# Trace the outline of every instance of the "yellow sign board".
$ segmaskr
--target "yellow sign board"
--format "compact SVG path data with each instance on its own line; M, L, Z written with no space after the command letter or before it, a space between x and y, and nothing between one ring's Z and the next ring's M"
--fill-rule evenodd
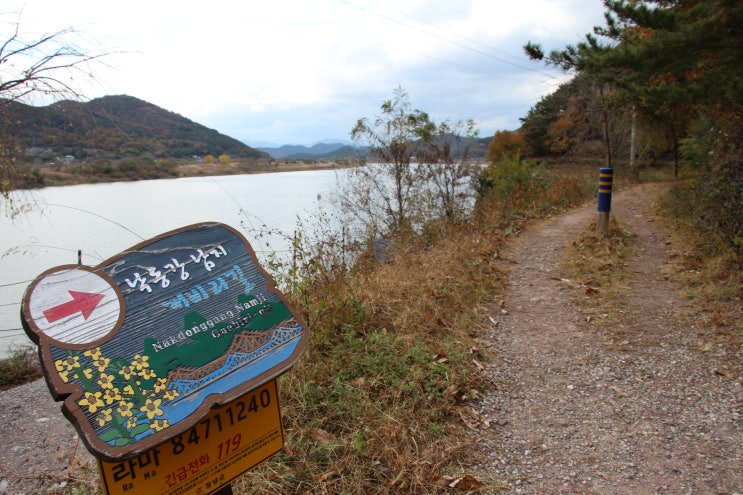
M228 484L235 478L278 452L283 446L283 435L276 378L266 384L223 406L214 409L204 418L187 431L132 458L119 462L98 461L106 495L129 495L146 493L150 495L201 495L214 492Z

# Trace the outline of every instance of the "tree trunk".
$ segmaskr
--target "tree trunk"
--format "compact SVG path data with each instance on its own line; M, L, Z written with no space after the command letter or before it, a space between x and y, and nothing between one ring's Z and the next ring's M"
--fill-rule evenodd
M636 146L637 134L636 129L637 111L635 106L633 105L632 109L631 120L630 145L630 152L629 163L630 173L634 175L635 171L636 163Z
M606 102L603 85L599 82L598 88L600 99L602 122L603 137L605 152L605 167L609 168L613 168L612 159L612 151L610 129L610 123L609 121L610 117L608 108Z

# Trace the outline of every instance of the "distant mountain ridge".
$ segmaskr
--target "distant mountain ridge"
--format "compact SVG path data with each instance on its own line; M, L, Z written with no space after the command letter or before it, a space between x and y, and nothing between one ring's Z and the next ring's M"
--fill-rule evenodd
M297 145L285 145L277 147L258 147L257 149L267 153L273 158L279 160L336 160L348 158L369 158L371 153L371 147L352 145L338 142L332 143L318 143L311 146ZM480 159L484 158L489 144L492 138L487 136L486 138L478 138L469 143L468 154L469 159ZM456 157L460 151L455 145L453 151Z
M258 147L257 149L266 153L275 159L286 160L297 160L308 159L319 160L326 159L357 158L362 157L368 154L369 147L357 147L342 143L337 142L335 143L318 143L311 146L297 145L285 145L278 147Z
M102 97L86 102L62 101L43 107L36 107L13 101L0 102L0 115L4 140L25 151L30 157L44 161L67 155L80 159L91 158L117 158L149 155L160 158L175 158L226 154L234 158L267 159L268 155L237 140L188 119L180 115L126 94Z

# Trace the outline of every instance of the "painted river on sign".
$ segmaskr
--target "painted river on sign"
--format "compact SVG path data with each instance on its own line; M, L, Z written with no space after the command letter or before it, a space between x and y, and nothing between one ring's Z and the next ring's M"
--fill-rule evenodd
M205 221L217 221L238 229L249 241L259 257L267 252L288 249L287 245L274 242L268 247L252 236L263 226L292 234L298 216L310 213L319 207L318 198L326 196L336 188L337 171L322 170L233 176L206 177L115 183L47 188L15 194L16 200L35 203L35 208L13 220L0 216L0 349L0 358L7 356L8 350L20 344L30 343L20 323L20 306L24 291L33 279L49 268L78 262L78 251L82 251L82 264L94 266L140 242L171 230Z

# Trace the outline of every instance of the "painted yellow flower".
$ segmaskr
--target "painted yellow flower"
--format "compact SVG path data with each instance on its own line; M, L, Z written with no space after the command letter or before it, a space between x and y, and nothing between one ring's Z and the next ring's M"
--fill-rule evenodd
M149 368L148 359L149 361L149 356L142 356L138 354L136 356L135 354L132 364L133 367L140 371L145 368Z
M112 420L112 411L112 408L102 409L97 418L98 424L102 427L104 426Z
M120 401L118 406L117 411L122 417L132 417L133 413L134 404L132 402L124 401Z
M155 393L159 393L163 391L167 388L167 380L163 378L159 378L155 383L153 387Z
M97 348L86 350L83 354L86 356L90 357L94 361L100 358L101 354L101 351L99 347L95 347Z
M116 388L110 388L103 391L103 398L105 401L106 405L110 405L118 401L122 400L119 390Z
M179 396L180 394L174 389L170 389L165 392L164 397L167 400L172 400Z
M146 401L145 405L140 408L140 411L146 413L149 420L153 420L155 416L159 416L163 414L163 411L159 407L162 402L162 399L157 399L153 400L148 398Z
M135 369L131 366L123 366L119 372L119 374L123 376L125 380L129 380L135 373Z
M146 380L149 379L155 378L156 376L155 371L150 368L144 368L139 371L139 376L140 376Z
M70 371L80 367L79 356L75 355L76 356L69 356L64 359L55 361L55 367L59 372L64 371Z
M88 379L92 379L93 375L93 370L90 368L85 368L82 373Z
M114 383L115 377L112 375L104 373L101 373L98 382L102 389L109 389L114 388Z
M168 427L169 425L167 420L159 419L156 420L150 424L150 429L154 429L157 433L158 432Z
M69 371L60 371L59 374L60 377L66 384L69 380Z
M102 392L98 391L96 392L85 392L85 396L83 399L79 400L78 404L82 406L86 406L91 414L96 412L100 407L104 406L104 402L101 400Z
M126 427L130 430L134 429L137 425L137 418L134 416L133 416L129 418L126 423Z
M135 394L133 387L129 384L128 384L123 388L123 392L125 395L132 396Z
M93 361L93 365L97 368L99 372L103 373L107 369L110 362L110 358L107 358L102 356Z

